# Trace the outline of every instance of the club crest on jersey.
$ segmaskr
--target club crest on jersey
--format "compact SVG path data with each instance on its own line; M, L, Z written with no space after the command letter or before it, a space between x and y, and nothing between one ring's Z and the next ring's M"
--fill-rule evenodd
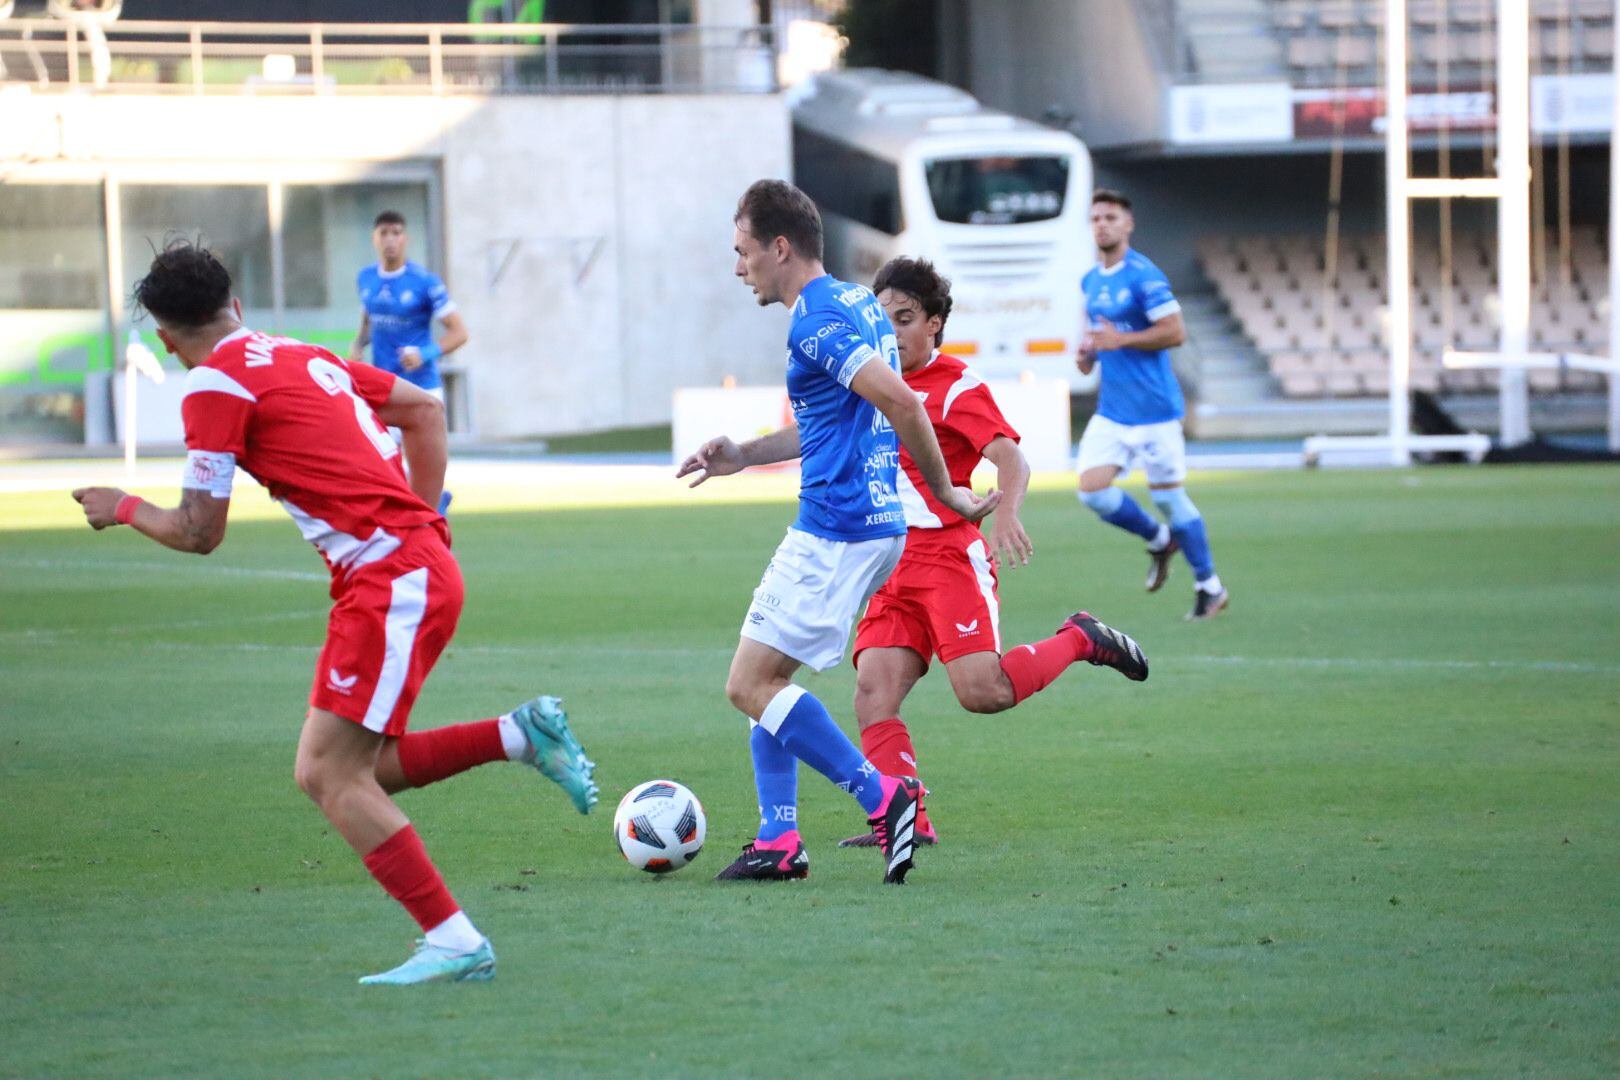
M400 299L402 303L408 304L412 302L415 296L414 292L410 290L405 290L401 295Z
M817 359L819 351L819 343L816 337L808 337L799 342L799 347L806 357L811 360Z

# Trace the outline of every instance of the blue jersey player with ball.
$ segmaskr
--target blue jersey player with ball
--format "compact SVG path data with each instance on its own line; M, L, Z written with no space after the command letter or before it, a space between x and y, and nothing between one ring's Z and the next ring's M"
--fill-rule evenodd
M740 445L725 437L710 440L684 460L677 475L695 475L692 485L755 466L802 458L799 514L776 551L747 612L725 689L731 704L751 720L750 740L761 819L758 835L718 877L722 880L783 880L808 876L808 858L797 827L797 763L802 760L858 800L885 855L885 883L902 883L912 864L919 786L915 778L882 775L844 733L816 697L791 681L799 666L825 671L841 661L855 617L900 560L908 527L895 486L900 442L908 449L937 499L965 518L975 522L992 511L998 496L976 497L970 489L954 487L925 408L900 377L898 348L892 325L870 289L831 278L822 267L822 223L815 205L802 191L780 180L760 180L743 193L734 220L735 275L752 289L761 307L781 303L792 311L785 376L795 423Z
M1084 374L1101 364L1098 409L1084 431L1079 450L1079 499L1104 521L1146 540L1150 563L1146 586L1149 593L1159 590L1167 579L1172 558L1178 551L1185 556L1196 578L1195 602L1188 619L1208 619L1226 608L1229 597L1216 572L1202 515L1185 491L1184 401L1167 351L1186 340L1179 305L1164 274L1149 260L1129 246L1134 220L1129 199L1116 191L1099 190L1093 195L1090 219L1099 259L1082 281L1088 326L1080 345L1077 365ZM1135 467L1145 472L1152 500L1168 523L1159 523L1114 482Z

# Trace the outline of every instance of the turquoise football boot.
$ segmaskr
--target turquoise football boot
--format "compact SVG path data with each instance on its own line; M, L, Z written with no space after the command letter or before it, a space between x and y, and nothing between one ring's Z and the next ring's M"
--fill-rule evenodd
M561 699L553 696L541 696L517 708L510 714L522 731L529 744L529 749L520 760L532 766L563 788L581 814L588 814L598 801L599 789L592 779L595 763L586 757L580 743L570 730Z
M487 939L475 950L469 953L453 953L430 945L423 939L419 939L416 951L407 961L392 970L359 978L361 985L410 985L434 982L489 981L495 977L496 960L490 943Z

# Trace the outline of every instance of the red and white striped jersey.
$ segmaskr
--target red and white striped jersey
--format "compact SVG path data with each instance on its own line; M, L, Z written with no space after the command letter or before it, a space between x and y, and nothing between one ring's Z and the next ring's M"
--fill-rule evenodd
M1018 442L1020 436L1006 420L984 382L962 360L936 351L929 362L903 376L906 383L917 393L934 428L954 486L971 486L971 476L985 449L995 438L1004 436ZM939 502L929 490L911 454L902 446L897 486L909 525L908 551L932 539L930 530L948 530L970 523Z
M387 402L396 377L366 364L350 364L322 347L242 329L223 339L208 360L188 372L182 407L189 462L184 485L229 497L231 474L238 465L260 482L291 515L304 536L322 553L334 575L386 557L398 548L407 529L444 520L407 485L400 448L373 411Z

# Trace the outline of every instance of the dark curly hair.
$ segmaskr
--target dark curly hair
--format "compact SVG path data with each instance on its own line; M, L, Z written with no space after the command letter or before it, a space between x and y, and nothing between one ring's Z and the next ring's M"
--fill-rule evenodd
M136 282L133 291L133 302L162 323L188 328L201 327L212 321L218 312L230 304L232 284L229 272L211 251L187 239L170 239L153 260L146 276Z
M901 256L891 260L881 268L872 286L875 295L890 289L909 295L919 303L926 317L938 316L941 321L940 331L935 335L935 347L939 346L944 340L943 330L952 308L949 279L940 274L930 261Z

